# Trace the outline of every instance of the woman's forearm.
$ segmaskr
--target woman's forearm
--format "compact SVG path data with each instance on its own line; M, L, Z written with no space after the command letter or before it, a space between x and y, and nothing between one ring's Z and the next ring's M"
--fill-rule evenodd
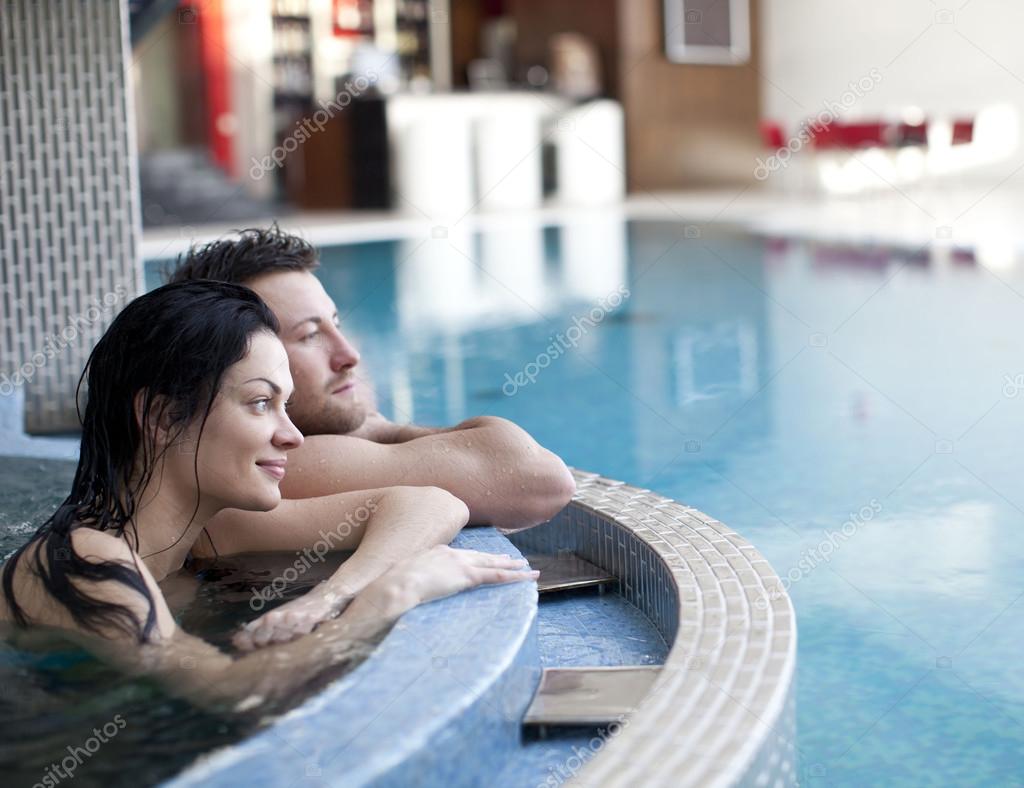
M356 595L398 562L418 554L436 545L449 543L468 520L468 509L461 501L443 490L429 487L396 487L388 490L378 502L376 510L368 523L358 550L326 581L311 592L321 594L335 606L335 610L343 609Z

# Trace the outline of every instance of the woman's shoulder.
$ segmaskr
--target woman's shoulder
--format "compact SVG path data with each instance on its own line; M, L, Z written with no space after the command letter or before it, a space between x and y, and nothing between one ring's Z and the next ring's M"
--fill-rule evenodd
M130 565L137 565L135 554L126 541L112 534L84 526L71 529L69 537L71 547L60 547L50 550L44 548L45 536L38 536L31 540L22 551L12 571L11 586L20 608L32 619L41 619L55 623L64 623L65 611L46 592L39 572L40 568L52 576L56 568L54 564L71 559L72 550L76 557L94 563L114 562ZM0 586L0 621L10 622L14 619L4 591Z
M84 526L73 529L69 535L75 554L84 559L92 561L116 561L134 563L137 557L126 540L110 533Z

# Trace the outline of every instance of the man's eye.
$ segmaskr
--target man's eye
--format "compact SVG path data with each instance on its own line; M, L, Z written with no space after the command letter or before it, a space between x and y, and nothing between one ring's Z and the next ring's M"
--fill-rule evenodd
M284 403L284 407L286 411L289 409L292 404L292 400L289 400Z

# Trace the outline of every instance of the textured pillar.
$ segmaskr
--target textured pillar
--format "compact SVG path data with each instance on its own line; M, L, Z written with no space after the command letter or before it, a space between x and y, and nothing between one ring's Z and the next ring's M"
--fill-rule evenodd
M73 392L89 352L112 318L141 289L140 230L135 145L129 79L130 51L126 2L115 0L0 0L0 371L0 397L10 403L19 391L24 394L26 431L51 433L77 428Z

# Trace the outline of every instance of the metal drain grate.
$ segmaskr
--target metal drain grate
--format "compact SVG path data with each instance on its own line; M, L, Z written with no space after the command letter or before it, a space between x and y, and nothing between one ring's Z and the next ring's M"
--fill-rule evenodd
M523 725L599 725L621 720L622 716L631 714L645 698L661 670L661 666L623 666L619 667L544 668L539 687L523 719Z
M608 572L568 551L555 554L544 554L526 555L531 567L541 572L538 581L538 590L540 594L597 586L603 586L608 583L617 582L618 578Z

